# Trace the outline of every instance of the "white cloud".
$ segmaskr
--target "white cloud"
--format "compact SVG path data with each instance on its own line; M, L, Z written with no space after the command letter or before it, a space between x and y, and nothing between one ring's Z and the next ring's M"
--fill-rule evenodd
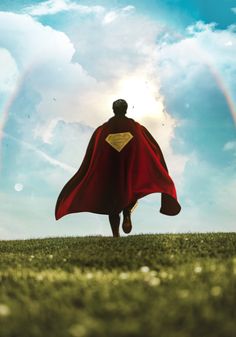
M231 9L236 15L236 8L231 8Z
M0 12L0 45L9 52L20 70L35 66L39 63L52 61L55 64L66 62L70 62L75 50L68 37L63 32L57 31L48 26L44 26L28 15L21 15L8 12Z
M77 3L73 1L67 0L47 0L49 1L44 1L38 4L32 5L24 8L22 12L34 16L53 15L63 11L77 11L82 14L98 13L102 13L105 9L101 6L90 6L80 5Z
M83 159L90 138L94 130L88 126L79 123L73 122L69 123L62 120L61 119L55 127L53 131L52 146L51 144L52 152L55 147L59 147L60 151L57 155L57 159L66 163L71 163L69 164L77 169L80 165Z
M34 133L34 134L36 138L40 136L41 136L45 144L46 143L51 144L51 140L53 136L53 131L55 127L60 119L58 118L53 118L47 125L47 129L45 130L43 129L39 126L35 128Z
M236 150L236 141L230 141L228 142L224 145L223 150L226 151Z
M14 186L14 189L18 192L22 191L24 187L24 185L20 183L16 183Z
M202 21L199 21L195 23L194 24L187 27L186 30L190 35L195 35L201 32L212 32L212 30L218 25L215 23L209 23L207 24Z
M4 12L0 12L0 43L7 49L1 49L1 57L5 60L4 68L0 68L6 80L0 83L6 90L6 83L18 89L15 93L15 100L21 92L19 85L26 86L30 78L30 89L40 94L42 98L41 102L38 106L38 112L40 116L40 122L33 126L35 135L40 137L46 142L50 141L50 134L49 125L52 120L63 119L70 121L86 120L86 116L89 116L87 123L96 120L96 111L92 113L88 114L89 111L93 111L91 104L96 105L97 112L101 115L101 107L97 107L96 99L102 99L107 94L103 92L103 86L99 87L97 81L86 73L79 63L70 63L75 50L69 38L63 33L55 30L36 21L31 17L27 15L22 15ZM20 83L16 80L15 72L17 68L20 70L22 79ZM21 125L25 134L29 134L27 122ZM11 95L8 102L12 101ZM90 96L94 93L94 98Z
M102 24L106 25L109 24L115 20L119 17L120 18L121 16L125 17L135 10L135 7L133 6L128 6L121 8L121 9L109 11L104 15L102 22Z
M98 17L93 20L83 20L80 25L73 24L68 30L68 35L75 46L76 52L72 59L79 62L93 77L107 82L112 80L116 81L128 76L132 76L135 71L140 70L148 75L152 72L150 63L152 62L153 52L156 46L156 35L160 29L159 24L144 17L134 12L123 13L121 9L113 12L108 11L103 17ZM107 14L109 19L109 24L103 24L104 17L106 18Z
M28 194L27 183L31 182L30 188L38 191L44 185L48 188L59 190L61 186L78 167L83 157L92 129L111 117L112 113L111 105L113 100L126 94L129 105L129 115L148 127L160 144L167 159L167 164L173 177L180 177L185 165L186 158L173 153L170 143L174 137L174 131L177 121L166 112L163 99L159 92L159 83L153 61L155 54L155 44L156 32L160 29L154 22L133 13L130 7L116 12L117 18L108 25L103 25L103 15L93 20L83 20L80 25L72 25L77 28L70 37L63 33L41 24L28 15L7 13L0 13L0 38L4 46L10 50L17 65L25 69L30 64L35 64L27 74L27 80L24 84L25 90L29 84L31 90L40 94L41 100L35 108L38 115L37 122L33 126L33 139L29 131L29 124L22 122L19 126L19 131L23 132L22 148L17 152L18 161L25 164L16 178L25 186L24 192ZM81 121L93 128L83 131L76 127ZM43 151L36 145L39 139L47 146L48 150ZM73 57L75 50L79 52L77 58ZM55 173L55 166L63 168ZM35 182L41 181L40 186L36 188ZM129 31L125 26L129 19ZM92 57L96 57L96 62L92 62ZM84 56L85 62L80 61Z
M11 92L14 88L19 76L19 73L17 65L14 59L8 50L1 48L0 49L0 80L1 78L0 85L0 92Z
M118 13L114 11L111 11L107 13L104 17L103 22L104 24L108 24L115 20L117 18L118 14Z
M135 10L135 7L131 5L129 5L127 6L122 8L122 10L127 12Z
M230 41L225 42L224 46L225 45L227 47L231 47L233 45L232 41L228 40Z
M236 71L236 36L235 31L232 27L226 30L217 30L215 24L206 25L201 22L187 29L188 35L168 44L162 41L158 44L156 52L156 65L160 79L160 85L163 93L169 103L169 108L183 116L186 112L186 122L182 119L179 123L188 123L190 128L194 126L194 111L192 105L188 103L194 101L194 108L202 118L203 126L209 117L201 112L202 102L199 95L199 105L196 100L200 91L198 87L209 88L216 86L222 91L231 113L235 115L236 98L235 91L236 80L234 75ZM184 169L180 176L182 183L177 179L177 192L179 191L184 202L183 210L176 220L178 230L190 228L197 230L214 230L231 231L235 230L235 205L231 200L235 201L235 179L232 175L233 167L218 167L204 161L197 151L197 146L190 140L189 149L190 153L185 163ZM233 140L224 145L224 150L235 150L236 146ZM208 102L214 112L215 104L214 100ZM202 192L202 203L197 201L195 194L199 199ZM178 96L183 99L182 110ZM227 112L225 109L222 113L222 120ZM185 204L188 199L190 204ZM175 158L174 163L179 162ZM188 225L185 220L192 224ZM187 112L184 108L189 108ZM185 157L180 162L184 162Z
M232 27L225 30L216 29L215 24L205 24L202 22L198 22L187 28L188 35L181 38L180 40L170 44L165 44L159 45L156 54L156 61L161 80L161 85L165 88L171 87L172 92L175 91L176 95L180 94L192 87L192 83L198 83L198 81L210 86L217 85L224 95L236 124L236 94L234 89L236 84L236 79L234 75L236 68L236 61L235 57L236 51L236 34ZM228 43L230 40L230 49Z
M162 147L171 175L176 183L177 192L185 188L185 180L186 164L192 160L191 155L180 155L173 152L172 143L175 139L175 128L185 121L173 117L166 109L165 102L168 97L163 97L159 89L169 89L170 96L177 95L193 85L205 71L206 63L217 69L224 78L229 88L233 88L232 71L235 64L235 34L231 31L218 31L211 25L197 24L197 28L191 27L188 31L189 35L169 44L162 43L156 44L156 36L162 30L157 23L139 15L129 8L114 11L113 18L110 13L109 24L104 24L104 19L111 11L104 10L101 15L92 20L85 19L78 23L72 22L67 34L57 31L38 22L28 15L20 15L0 12L0 36L1 44L10 54L18 69L27 68L29 64L36 64L29 72L27 80L31 89L40 94L41 100L35 108L39 117L34 126L34 138L28 139L28 143L40 140L48 146L48 151L56 149L56 157L36 148L31 148L30 154L25 151L23 143L22 151L17 154L26 161L33 158L43 158L42 164L37 159L38 169L24 178L29 179L35 176L40 177L50 186L57 189L80 163L87 145L92 129L108 119L112 115L111 106L113 100L125 95L129 105L129 115L147 126ZM179 224L184 220L187 228L190 214L192 221L200 209L195 210L190 196L191 211L187 214L187 218L180 217ZM48 2L42 3L54 6L54 10L62 11L63 4L69 5L69 2ZM29 137L28 125L22 124L23 137ZM83 132L79 127L80 121L92 127ZM69 170L55 174L55 165ZM38 9L33 7L42 13L52 11L51 7ZM232 41L231 48L223 48L228 41ZM205 172L197 163L195 170ZM45 167L45 160L50 165ZM19 180L26 186L26 181ZM195 220L194 228L198 228ZM202 77L207 80L207 75ZM35 151L35 157L31 154Z
M31 144L28 143L22 140L20 140L15 137L4 132L3 131L4 136L8 138L12 139L17 142L23 145L23 149L24 151L24 147L31 149L33 154L37 154L38 155L53 166L57 166L73 174L76 169L76 168L70 166L54 158L53 158L41 150L38 149Z
M158 92L159 84L152 66L152 53L155 49L155 35L159 27L145 18L131 16L129 24L132 28L128 33L124 25L126 18L122 15L117 15L117 22L110 28L102 27L102 18L94 20L91 28L86 22L80 25L76 39L70 40L65 34L44 26L27 15L20 15L9 13L1 13L1 21L2 31L14 29L15 33L6 40L3 33L1 39L13 53L18 64L24 63L25 69L27 64L34 63L35 67L30 71L31 87L39 93L42 99L37 108L42 120L41 125L35 125L35 136L40 135L45 142L49 141L51 133L49 125L52 121L60 118L70 122L78 122L82 121L94 127L110 117L112 101L126 90L130 106L129 112L131 116L139 118L145 115L148 124L147 117L155 117L155 111L159 112L158 120L164 123L163 144L167 144L175 124L174 120L165 112L162 99ZM89 61L93 55L97 55L97 62L93 64L86 64L85 68L93 72L91 77L79 63L70 63L76 47L77 51ZM141 97L144 93L138 86L134 86L134 81L141 83L147 82L152 91L151 95L147 91L146 97ZM95 44L88 40L93 36L92 31L98 33L99 38ZM132 89L127 90L127 85L133 77ZM119 11L130 12L131 8L125 8ZM117 40L114 45L114 36L118 33ZM136 101L135 108L130 108ZM158 122L155 126L155 132L158 127ZM106 81L103 75L107 76ZM19 37L17 32L21 32ZM170 127L170 132L166 131Z

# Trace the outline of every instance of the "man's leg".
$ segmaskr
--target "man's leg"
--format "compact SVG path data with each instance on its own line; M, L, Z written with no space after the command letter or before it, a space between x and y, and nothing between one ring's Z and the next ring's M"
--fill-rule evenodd
M118 237L120 236L119 231L120 219L120 215L118 214L109 214L109 219L113 235L113 237Z
M132 228L131 215L132 208L134 207L137 201L135 201L123 210L123 220L122 227L123 231L127 234L131 232Z

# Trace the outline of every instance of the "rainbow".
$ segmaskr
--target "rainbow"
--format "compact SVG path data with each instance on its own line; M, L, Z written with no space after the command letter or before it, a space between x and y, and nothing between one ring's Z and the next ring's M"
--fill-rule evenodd
M216 69L210 65L208 65L210 71L217 84L225 99L232 117L235 124L236 126L236 106L231 96L229 89L228 89L226 84L222 79L222 77Z
M11 108L12 105L19 94L22 87L27 78L27 77L35 66L35 64L30 66L27 69L18 80L15 89L5 105L4 109L3 110L3 114L2 119L0 123L0 171L1 173L2 165L2 141L4 137L6 137L13 140L18 143L32 150L33 151L43 159L55 166L61 167L63 169L68 172L73 173L76 171L76 168L70 166L64 163L53 158L41 150L38 149L32 145L24 141L18 139L12 135L8 134L9 133L4 132L4 126L5 126L8 119Z
M236 126L236 106L231 96L230 91L227 86L222 76L216 67L211 64L208 59L206 55L199 48L195 48L197 53L201 58L203 62L207 67L212 75L219 89L223 95L227 104L229 111L231 114L234 123ZM17 97L23 85L27 78L27 77L35 66L35 65L30 65L27 69L18 80L16 87L12 94L5 105L3 112L2 120L0 122L0 172L2 165L2 141L4 136L11 137L17 141L17 139L11 135L4 134L4 128L8 119L11 108L13 103ZM55 159L51 158L45 154L41 153L41 155L44 159L48 158L49 162L56 164L65 169L69 171L75 170L75 168L70 167L63 163L61 163ZM38 150L31 147L33 149L37 152ZM24 144L27 146L30 144Z

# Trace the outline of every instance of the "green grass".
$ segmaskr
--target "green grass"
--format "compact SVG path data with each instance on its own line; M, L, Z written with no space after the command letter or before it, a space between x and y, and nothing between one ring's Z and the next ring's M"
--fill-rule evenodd
M0 241L0 276L1 286L0 309L0 337L34 337L38 336L53 337L101 337L143 336L164 337L217 337L236 336L235 315L236 293L236 233L207 233L209 234L141 235L128 236L115 239L108 237L76 237L5 241Z

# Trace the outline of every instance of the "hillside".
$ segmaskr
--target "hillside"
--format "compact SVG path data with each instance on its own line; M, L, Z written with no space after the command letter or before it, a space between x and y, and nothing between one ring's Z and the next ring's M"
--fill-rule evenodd
M207 234L187 234L133 235L116 239L109 237L75 237L4 241L0 241L0 278L1 282L0 305L0 337L42 337L71 337L139 336L166 337L232 337L236 335L235 316L236 292L236 233L209 233Z

